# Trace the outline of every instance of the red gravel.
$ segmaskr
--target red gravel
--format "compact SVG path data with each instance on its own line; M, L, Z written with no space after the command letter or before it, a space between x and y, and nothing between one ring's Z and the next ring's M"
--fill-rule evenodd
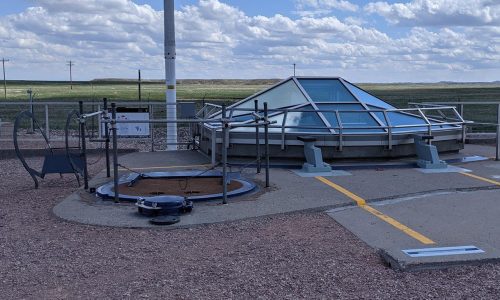
M500 295L500 265L467 266L446 270L405 273L396 272L384 266L374 251L323 213L296 213L186 229L171 230L119 229L69 223L56 218L51 213L52 207L75 189L75 182L69 174L62 180L57 176L51 176L42 183L39 190L32 190L33 184L17 160L1 160L0 166L0 299L76 299L217 298L285 298L292 299L303 298L344 299L365 298L463 298L499 299ZM99 166L91 167L91 172L96 172Z

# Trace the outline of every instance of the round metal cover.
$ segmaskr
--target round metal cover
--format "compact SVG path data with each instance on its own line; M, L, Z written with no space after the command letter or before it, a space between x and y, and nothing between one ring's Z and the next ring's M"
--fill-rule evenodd
M180 220L181 219L177 216L167 215L166 216L162 216L151 219L150 222L155 225L171 225L179 222Z

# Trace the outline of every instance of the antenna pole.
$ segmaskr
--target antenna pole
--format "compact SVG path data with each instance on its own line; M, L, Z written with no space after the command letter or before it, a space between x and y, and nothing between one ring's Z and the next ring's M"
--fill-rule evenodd
M72 74L72 66L74 66L74 62L70 60L71 61L68 61L67 65L69 66L70 82L70 88L72 91L73 87Z
M7 96L6 81L5 63L5 62L9 62L9 60L4 58L2 58L3 75L4 87L4 96L5 100L7 100Z
M296 63L293 63L293 75L295 78L296 74Z
M142 101L141 92L141 71L139 68L138 73L138 97L140 103Z

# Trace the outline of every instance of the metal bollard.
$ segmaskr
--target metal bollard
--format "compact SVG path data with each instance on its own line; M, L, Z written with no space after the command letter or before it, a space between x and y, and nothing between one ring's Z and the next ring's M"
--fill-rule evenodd
M255 135L256 143L256 166L258 175L260 172L261 174L261 160L260 145L260 141L259 134L260 130L259 126L257 126L255 127L256 133L256 137ZM254 100L255 104L255 113L257 114L259 113L258 104L258 99L256 99ZM256 115L255 120L256 124L260 121L258 117Z
M81 154L83 162L84 189L88 189L89 188L88 183L88 171L87 164L86 143L85 121L82 117L84 113L83 105L83 101L79 101L79 108L80 118L79 122L81 139Z
M112 110L112 115L111 126L113 134L113 159L114 181L114 202L117 203L119 202L119 188L118 167L118 163L117 134L116 113L116 104L112 102L111 106Z

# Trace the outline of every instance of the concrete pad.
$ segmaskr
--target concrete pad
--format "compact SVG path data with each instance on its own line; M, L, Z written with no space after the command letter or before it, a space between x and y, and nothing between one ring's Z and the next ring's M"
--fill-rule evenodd
M369 204L373 207L434 241L435 245L425 245L389 224L358 207L353 207L349 209L329 211L329 215L369 245L380 250L382 255L394 268L402 270L415 270L448 266L452 265L495 261L500 260L500 228L498 224L498 217L500 213L500 198L498 189L441 194L431 194L411 199L395 199ZM485 253L428 257L411 257L404 253L405 249L458 246L474 245L482 249Z
M452 166L448 165L446 168L438 169L432 169L416 168L414 169L422 173L427 174L446 173L454 173L471 172L471 170L463 168Z
M292 170L294 173L301 177L315 177L319 176L326 177L345 176L349 176L353 174L350 173L345 171L339 170L333 170L329 172L320 172L312 173L304 172L300 170Z
M171 228L230 221L261 216L304 210L314 210L323 211L327 208L337 207L349 204L349 200L339 195L334 195L331 190L325 189L324 184L313 178L307 178L299 177L290 170L280 169L271 169L270 173L271 181L271 187L266 189L263 183L265 179L265 173L255 174L255 170L245 169L242 175L256 183L260 187L256 192L235 198L228 198L229 205L220 205L221 200L206 202L196 202L192 214L182 215L180 223L164 227ZM88 224L107 226L130 227L153 227L156 225L149 224L149 219L137 214L135 206L130 204L117 204L110 202L105 202L84 191L79 191L58 204L53 210L56 215L67 220ZM158 152L147 155L143 153L133 153L120 157L120 162L130 168L139 168L146 170L157 167L160 161L163 167L175 166L174 170L187 169L196 169L197 167L190 164L191 160L199 164L207 161L205 157L193 151L179 151L175 152ZM112 180L104 177L105 173L101 172L99 176L91 181L90 186L96 186ZM127 173L121 170L120 175Z

